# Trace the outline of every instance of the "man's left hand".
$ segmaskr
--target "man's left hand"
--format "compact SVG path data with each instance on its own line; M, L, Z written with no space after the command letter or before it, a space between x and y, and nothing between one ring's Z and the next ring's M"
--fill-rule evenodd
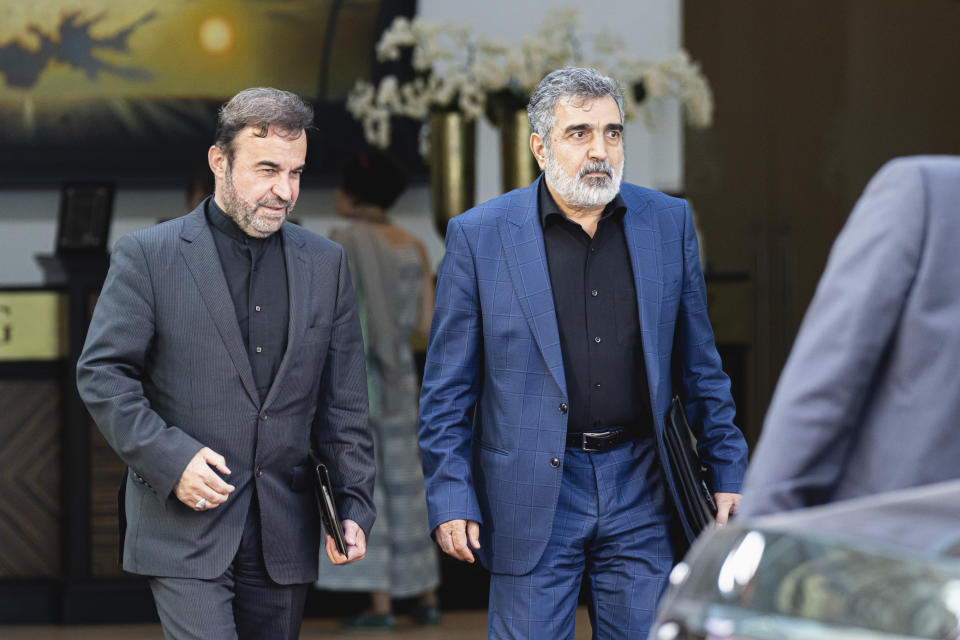
M718 492L713 494L714 499L717 507L717 512L716 521L718 525L725 525L730 515L735 515L738 509L741 497L740 493L730 493Z
M346 545L347 555L345 556L339 553L332 535L326 534L326 551L329 558L334 565L341 565L351 563L360 560L365 556L366 546L365 535L363 531L355 521L346 518L342 523L343 534Z

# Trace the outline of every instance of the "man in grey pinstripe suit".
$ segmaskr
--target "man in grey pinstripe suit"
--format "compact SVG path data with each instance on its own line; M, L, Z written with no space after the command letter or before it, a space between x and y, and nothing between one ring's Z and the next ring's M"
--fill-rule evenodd
M119 239L78 366L78 388L105 438L129 467L125 485L126 528L123 569L148 576L165 633L169 638L297 638L308 586L316 579L320 526L312 491L308 453L311 447L330 470L349 552L340 556L328 535L326 550L336 564L361 560L375 515L372 499L374 471L373 444L367 421L367 401L362 338L343 248L285 221L298 196L313 108L291 93L264 88L244 90L224 105L208 160L216 179L215 194L185 216Z

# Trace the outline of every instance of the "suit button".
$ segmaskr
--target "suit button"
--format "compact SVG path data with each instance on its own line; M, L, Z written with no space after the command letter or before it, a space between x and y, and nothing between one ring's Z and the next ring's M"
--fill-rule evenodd
M561 413L566 414L568 410L568 406L567 404L562 402L559 406L559 409Z
M556 468L560 466L560 459L555 457L550 460L550 463L551 467Z
M259 415L259 419L262 421L266 421L268 418L268 414L265 412L264 412Z
M260 478L263 474L262 466L258 466L255 472L256 477Z

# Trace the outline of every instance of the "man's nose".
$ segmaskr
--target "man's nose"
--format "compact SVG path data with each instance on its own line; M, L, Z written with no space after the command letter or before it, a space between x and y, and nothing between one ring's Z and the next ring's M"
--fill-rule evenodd
M588 150L588 158L603 160L607 157L607 150L604 138L603 136L594 136L590 143Z
M292 197L293 190L289 180L286 178L281 176L273 185L273 193L278 197L284 200L290 200Z

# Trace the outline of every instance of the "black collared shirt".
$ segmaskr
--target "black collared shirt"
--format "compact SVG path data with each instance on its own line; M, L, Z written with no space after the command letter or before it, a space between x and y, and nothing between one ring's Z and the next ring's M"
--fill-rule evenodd
M286 347L289 315L288 285L281 232L274 233L264 239L246 235L231 218L224 213L211 197L207 200L206 214L234 305L242 337L248 348L248 354L261 403L265 398L278 369Z
M559 208L542 179L539 191L539 206L549 272L557 317L568 397L568 432L592 431L621 426L641 434L652 433L648 389L642 347L635 282L623 226L626 204L619 194L606 206L592 238L576 223L567 218Z

